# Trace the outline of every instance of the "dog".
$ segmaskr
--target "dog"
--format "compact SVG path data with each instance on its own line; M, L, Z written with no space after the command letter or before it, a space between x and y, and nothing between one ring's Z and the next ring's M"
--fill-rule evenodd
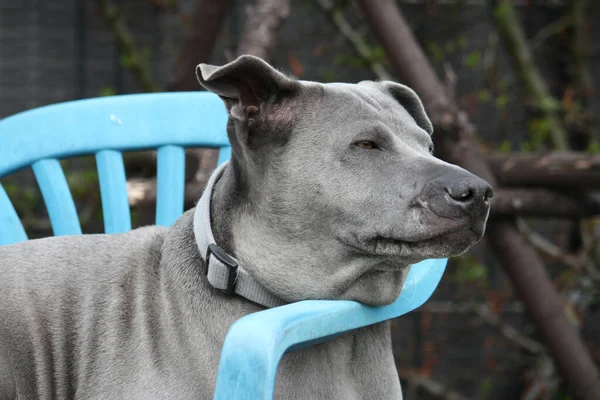
M298 80L281 73L259 58L243 56L223 66L199 65L196 72L201 86L223 98L229 117L227 130L232 149L231 160L214 172L198 206L184 214L172 227L143 227L124 234L53 237L0 247L0 399L209 399L213 396L221 346L232 323L245 315L277 305L308 299L347 299L374 306L390 304L399 296L410 265L424 259L449 257L463 253L483 236L493 190L484 180L432 156L432 125L418 96L409 88L395 82L321 83ZM402 399L401 388L392 353L389 323L382 323L349 332L329 341L284 355L277 371L275 399ZM227 267L233 262L240 264L236 275Z

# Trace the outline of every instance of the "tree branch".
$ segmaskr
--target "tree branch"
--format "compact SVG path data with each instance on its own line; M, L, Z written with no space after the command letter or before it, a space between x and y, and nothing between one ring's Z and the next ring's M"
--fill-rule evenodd
M557 34L566 29L573 24L573 20L571 15L566 15L546 25L540 29L534 36L531 40L531 48L535 49L541 46L543 42L544 42L553 35Z
M547 353L546 348L540 343L522 334L516 329L514 327L503 322L497 315L493 314L489 307L485 305L472 305L471 308L481 319L491 327L498 331L502 336L522 349L533 355L539 356Z
M526 222L521 219L517 219L516 223L519 230L536 249L545 254L551 257L559 259L566 265L568 265L576 271L580 272L584 270L587 272L589 278L597 282L600 282L600 273L593 263L593 261L587 257L585 253L580 256L572 254L566 253L559 247L552 243L544 237L536 232L528 226ZM584 235L583 239L583 251L589 251L588 244Z
M540 186L551 188L579 187L585 189L600 189L600 154L595 154L572 152L553 152L543 154L527 153L505 154L494 154L487 157L490 166L499 183L508 186Z
M580 399L594 400L600 392L600 378L593 360L574 326L569 322L563 310L560 297L553 285L538 254L522 237L512 222L503 221L491 221L488 231L490 245L530 311L536 324L565 379ZM423 101L436 126L437 147L441 156L448 161L457 164L487 180L493 186L497 186L493 173L487 165L474 141L474 132L465 114L459 112L454 99L449 98L444 88L393 0L359 0L360 4L373 30L379 37L393 65L403 80L417 92Z
M230 7L230 0L195 0L189 17L188 22L184 23L184 31L182 39L182 44L176 60L174 68L167 85L167 91L189 91L200 90L195 73L195 69L198 64L204 62L209 62L212 51L226 15Z
M551 95L540 73L536 67L524 32L515 11L511 0L500 0L493 10L493 14L500 38L504 43L512 60L519 78L525 86L529 95L533 98L537 107L542 114L547 124L549 137L552 146L559 150L566 150L568 146L568 135L558 114L559 104Z
M529 242L539 251L544 254L553 258L560 259L565 264L577 271L581 271L582 267L575 255L565 253L560 247L554 244L531 228L529 226L523 219L517 218L515 222L518 229Z
M495 218L513 218L517 216L524 217L553 218L579 218L600 215L600 201L590 194L582 194L576 197L562 192L545 189L518 189L496 188L492 204L491 216Z
M152 73L148 61L139 53L134 39L127 27L124 19L118 7L113 4L110 0L98 0L99 10L112 32L114 41L119 51L122 61L122 66L130 71L133 75L142 89L146 92L158 92L159 88L152 76Z
M495 218L533 217L542 218L580 218L600 215L600 201L594 194L586 193L579 193L579 196L570 195L562 192L545 189L517 189L497 188L492 204L491 216Z
M290 12L290 0L256 0L256 5L247 7L247 19L242 37L238 47L237 55L248 54L253 55L266 60L270 59L272 52L275 47L280 29L283 22L288 16Z

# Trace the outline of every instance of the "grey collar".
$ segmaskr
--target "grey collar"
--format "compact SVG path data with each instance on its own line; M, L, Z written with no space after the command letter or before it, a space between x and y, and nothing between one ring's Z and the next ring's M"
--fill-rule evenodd
M193 222L195 238L202 258L207 268L207 279L213 287L222 291L231 296L236 294L258 304L268 307L276 307L287 303L271 293L248 273L233 256L229 255L215 243L211 224L210 211L210 205L211 197L214 186L229 163L227 162L218 167L212 174L196 208Z

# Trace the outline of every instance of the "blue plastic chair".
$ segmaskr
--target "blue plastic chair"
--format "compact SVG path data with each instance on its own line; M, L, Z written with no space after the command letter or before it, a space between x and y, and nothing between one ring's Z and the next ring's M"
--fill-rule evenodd
M74 203L58 159L95 153L97 164L106 234L131 230L124 164L121 152L157 148L157 189L156 224L169 226L183 213L185 168L184 147L220 148L219 165L230 158L230 149L225 129L227 117L222 101L209 92L126 95L76 101L38 108L0 120L0 177L31 165L41 191L55 235L82 234ZM381 307L368 307L352 301L304 301L271 309L245 316L232 325L222 350L214 398L219 400L242 399L272 399L277 364L284 353L322 342L345 332L400 316L420 306L430 297L442 277L447 259L426 260L412 267L401 295L392 305ZM0 186L0 246L27 240L27 235L4 189Z

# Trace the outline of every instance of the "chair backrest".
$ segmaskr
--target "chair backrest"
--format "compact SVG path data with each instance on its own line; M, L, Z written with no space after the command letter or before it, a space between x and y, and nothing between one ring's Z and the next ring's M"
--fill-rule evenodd
M220 149L219 164L230 158L230 148L226 133L227 115L221 100L213 94L206 92L188 92L116 96L68 102L34 109L0 120L0 177L31 165L41 191L55 235L81 234L79 219L59 159L73 156L95 154L99 181L105 230L106 234L131 230L131 223L122 151L157 149L157 187L156 224L169 226L183 213L185 169L184 147L207 147ZM0 186L0 245L27 240L27 235L4 189Z
M231 152L225 129L227 117L221 100L210 92L128 95L76 101L38 108L0 120L0 178L24 167L31 166L40 187L55 235L82 234L73 199L58 159L95 153L97 164L106 234L131 230L130 216L122 151L158 149L156 224L169 226L183 213L185 169L184 147L208 147L220 149L218 164L229 159ZM447 259L425 260L412 266L401 295L392 305L380 307L368 307L352 301L303 301L255 313L242 318L231 327L222 350L214 399L225 400L233 399L264 400L272 398L278 362L284 353L325 341L342 333L403 315L422 305L432 295L444 272ZM0 246L27 240L27 236L19 218L5 191L0 184Z

